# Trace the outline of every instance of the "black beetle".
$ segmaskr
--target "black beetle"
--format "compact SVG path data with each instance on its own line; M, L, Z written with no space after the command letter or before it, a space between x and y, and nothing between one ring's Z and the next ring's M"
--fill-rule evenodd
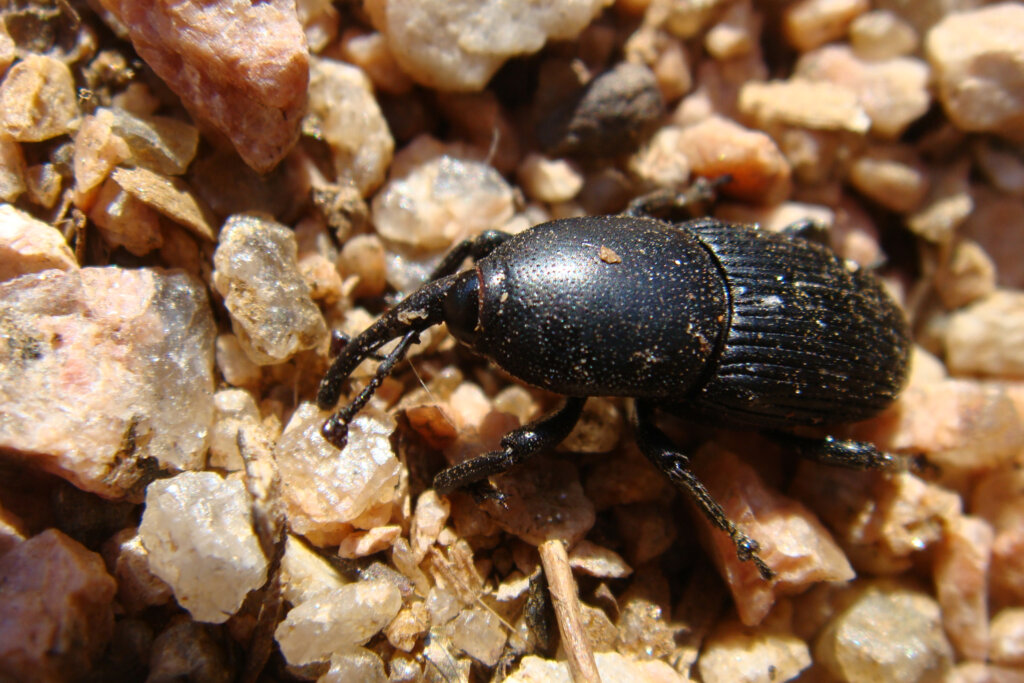
M774 575L757 554L758 544L740 532L689 469L688 460L653 422L655 406L699 415L716 424L778 431L803 456L859 469L886 467L893 459L870 444L846 440L799 437L784 433L798 426L852 422L877 414L895 399L905 379L910 342L905 318L874 277L795 232L772 233L708 218L673 224L634 213L553 220L513 236L493 230L460 244L442 261L430 279L344 347L321 382L317 404L327 410L338 401L344 381L359 363L395 337L402 340L382 360L369 386L323 424L323 436L340 448L345 443L348 424L425 328L444 322L455 337L522 381L568 397L561 409L503 437L501 449L449 467L435 476L434 487L440 494L467 487L478 497L499 496L486 479L565 439L577 421L587 396L622 396L634 398L632 424L639 448L733 540L741 560L753 560L766 580ZM475 268L456 272L467 257L475 259Z

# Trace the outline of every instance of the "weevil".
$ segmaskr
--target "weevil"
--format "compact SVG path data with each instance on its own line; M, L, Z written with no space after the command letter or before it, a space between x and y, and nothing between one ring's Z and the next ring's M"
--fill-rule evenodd
M497 449L438 472L433 483L439 494L467 488L478 497L500 496L487 479L562 441L576 424L588 396L619 396L633 398L632 430L641 451L732 540L742 561L753 561L765 580L774 575L758 554L759 544L737 529L690 468L688 459L653 421L658 409L696 416L714 424L774 431L804 457L853 468L885 468L893 458L870 443L828 437L821 439L793 436L794 427L854 422L878 414L896 398L906 377L910 342L905 316L872 274L845 261L824 246L801 236L796 229L776 233L708 218L671 223L634 210L622 215L552 220L514 235L491 230L459 244L442 260L429 280L343 347L319 385L318 404L324 410L336 405L349 374L368 356L382 360L368 385L323 424L325 439L342 448L349 423L425 329L443 322L458 340L525 383L567 396L556 411L507 434ZM377 350L395 338L399 343L381 358ZM474 266L459 271L468 258Z

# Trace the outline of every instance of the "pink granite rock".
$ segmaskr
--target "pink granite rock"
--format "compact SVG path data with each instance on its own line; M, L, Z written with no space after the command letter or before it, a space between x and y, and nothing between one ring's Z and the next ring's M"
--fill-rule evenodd
M271 170L287 153L298 138L308 82L308 53L304 33L296 14L294 3L287 0L269 0L257 3L239 0L211 3L185 3L168 0L101 0L101 4L124 24L139 56L180 96L184 105L198 118L207 121L228 137L247 164L261 173Z

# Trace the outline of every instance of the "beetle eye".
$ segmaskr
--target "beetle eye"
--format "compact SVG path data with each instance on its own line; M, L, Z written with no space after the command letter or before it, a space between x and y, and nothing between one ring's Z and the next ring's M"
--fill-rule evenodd
M477 333L476 329L479 311L479 281L477 269L471 269L461 274L449 290L444 305L445 321L451 333L458 339L467 344L473 344Z

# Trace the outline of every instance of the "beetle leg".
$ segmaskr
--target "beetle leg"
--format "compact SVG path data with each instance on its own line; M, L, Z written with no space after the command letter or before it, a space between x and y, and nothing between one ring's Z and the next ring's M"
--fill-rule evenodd
M350 403L338 410L325 421L321 428L321 432L325 439L338 448L343 448L347 442L348 425L354 417L366 404L383 381L390 373L394 367L406 354L411 346L418 341L420 330L413 330L406 333L392 351L382 360L371 380Z
M824 246L829 246L829 226L809 218L806 218L796 221L782 228L780 232L787 237L801 239L820 244Z
M667 476L675 486L686 493L708 519L717 527L728 534L736 547L737 555L741 561L752 561L764 580L770 580L776 575L759 556L760 545L740 531L689 467L689 458L677 450L670 440L652 421L652 408L641 401L636 401L633 419L634 432L637 443L644 455Z
M682 210L691 210L702 204L715 200L719 187L732 181L732 176L727 174L713 179L698 177L687 189L680 191L669 189L656 190L633 199L621 214L626 216L663 218L667 220Z
M486 256L496 247L511 237L511 234L496 230L488 230L474 237L462 241L448 252L431 273L429 280L434 280L457 272L464 260L471 257L474 261Z
M568 397L560 409L529 424L508 433L501 440L501 450L487 453L444 469L435 476L432 487L442 495L460 488L470 488L474 495L501 498L491 489L472 485L487 477L504 472L546 448L554 447L569 435L579 418L586 399L582 397Z
M900 461L892 455L880 450L871 443L852 440L837 439L831 436L820 439L795 436L790 434L775 434L777 439L795 449L800 457L816 461L824 464L859 470L882 470L898 468Z

